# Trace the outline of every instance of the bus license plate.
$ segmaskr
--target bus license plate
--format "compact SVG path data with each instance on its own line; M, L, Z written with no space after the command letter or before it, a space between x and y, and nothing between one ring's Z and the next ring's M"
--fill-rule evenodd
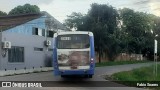
M77 66L71 66L71 69L77 69Z

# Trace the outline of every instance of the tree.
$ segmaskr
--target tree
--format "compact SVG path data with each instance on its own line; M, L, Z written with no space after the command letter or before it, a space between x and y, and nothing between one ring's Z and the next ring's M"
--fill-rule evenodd
M153 38L156 39L157 39L158 43L158 47L157 54L160 55L160 46L159 48L160 42L160 17L154 16L156 15L150 15L151 17L152 23L151 23L153 34ZM157 37L157 35L158 35L158 36ZM156 37L155 38L155 36L156 36Z
M112 6L103 4L97 4L95 3L91 5L91 8L86 15L82 15L81 13L73 13L69 16L68 17L65 22L66 24L70 29L75 28L80 31L92 31L94 35L95 39L95 49L99 56L99 62L101 62L101 57L105 54L107 54L111 60L115 59L113 57L117 54L118 50L117 48L118 42L117 44L115 33L118 29L117 26L117 22L118 14L116 10ZM116 51L114 52L113 53L113 48ZM114 47L115 46L117 47Z
M35 5L26 4L22 6L20 5L16 7L9 12L9 15L16 15L20 14L33 13L39 13L40 11L39 7Z
M124 31L127 35L128 34L129 37L126 39L129 39L127 43L128 47L126 47L128 52L133 53L137 53L142 54L142 51L147 48L146 43L148 42L148 38L150 40L148 37L149 34L151 34L150 29L151 31L150 23L150 19L148 14L140 12L136 12L130 9L126 8L125 8L121 10L120 11L120 15L123 21L123 33Z
M108 56L110 60L114 60L115 56L119 53L120 49L119 51L119 42L118 42L116 33L118 30L117 23L118 25L118 20L119 16L117 10L112 7L112 6L104 4L97 4L95 3L91 5L91 8L88 13L88 16L90 19L87 24L85 22L84 24L88 26L88 23L90 28L89 32L90 31L92 31L94 33L95 39L95 49L99 55L99 62L101 62L101 58L104 54ZM85 29L88 30L89 28Z
M6 12L0 11L0 16L6 16L8 14Z
M80 29L78 27L82 24L83 24L83 17L85 16L80 13L73 12L72 14L68 16L69 17L65 20L65 24L68 28L72 29L73 28L78 28L78 30Z
M91 5L91 8L86 15L84 15L80 13L74 13L69 16L68 15L68 19L66 19L66 24L70 29L75 28L80 31L90 31L94 33L95 41L95 49L99 56L99 62L101 62L101 58L103 55L108 56L110 60L114 60L115 57L120 53L125 52L129 54L131 53L142 54L150 58L151 58L153 54L154 44L155 35L158 34L159 36L155 38L157 38L159 45L160 43L160 17L155 16L151 14L147 14L142 12L138 12L131 9L126 8L118 10L114 9L112 6L103 4L97 4L95 3ZM160 47L158 47L158 53L160 53ZM153 34L150 32L153 31Z

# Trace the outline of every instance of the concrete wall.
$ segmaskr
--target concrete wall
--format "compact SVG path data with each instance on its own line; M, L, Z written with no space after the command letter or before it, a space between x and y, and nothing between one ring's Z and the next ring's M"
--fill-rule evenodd
M141 61L145 59L142 54L130 54L124 53L120 53L116 58L115 60L118 61Z
M48 58L52 57L52 55L53 51L47 51L46 46L44 44L45 39L46 41L46 37L34 35L28 35L12 33L3 32L2 35L2 42L5 41L10 41L12 45L13 46L17 46L24 47L24 63L12 63L8 62L8 53L7 51L6 57L2 57L0 56L1 65L0 68L2 70L6 69L8 70L17 68L15 69L21 69L25 67L28 68L33 68L33 67L37 68L41 66L45 66L45 62L46 58ZM34 47L41 48L43 48L43 51L34 51ZM52 41L52 38L48 38L48 40ZM48 48L52 49L52 45Z

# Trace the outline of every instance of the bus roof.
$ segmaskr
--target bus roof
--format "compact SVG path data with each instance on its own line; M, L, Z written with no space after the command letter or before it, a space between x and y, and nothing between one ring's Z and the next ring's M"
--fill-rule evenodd
M88 34L89 36L93 36L93 33L89 31L61 31L63 32L58 32L53 35L56 36L61 35L72 34Z

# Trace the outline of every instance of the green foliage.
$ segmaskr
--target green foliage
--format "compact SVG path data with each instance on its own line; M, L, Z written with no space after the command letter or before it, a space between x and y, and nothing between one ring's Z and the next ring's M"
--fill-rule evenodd
M96 63L96 67L108 66L117 65L131 64L140 63L145 63L150 61L139 61L133 60L135 61L110 61L106 62Z
M158 41L158 43L159 46L160 45L160 17L157 17L152 15L151 18L152 16L152 25L153 29L154 33L153 31L154 36L157 35L159 36L155 37ZM160 48L158 45L158 49L157 52L158 50L158 56L160 53Z
M121 81L118 83L120 83L130 86L136 86L137 84L137 82L132 82L135 81L141 82L148 81L160 81L160 63L158 66L157 76L156 77L153 73L153 66L147 67L142 67L138 69L134 69L130 71L125 71L116 73L110 76L109 79L110 79L114 81ZM126 81L128 82L125 82Z
M91 9L89 11L86 15L83 15L79 13L72 13L69 17L68 15L68 19L66 19L66 24L70 29L75 28L80 31L92 31L94 35L95 39L95 50L98 52L99 56L99 62L101 62L101 58L104 53L109 54L109 58L112 60L117 53L119 49L118 50L118 45L116 39L117 41L115 34L114 34L117 30L117 22L118 14L116 10L111 6L103 4L102 5L94 3L94 4L91 5ZM113 51L113 48L115 52L111 52Z
M132 71L127 71L116 73L112 75L113 79L119 80L122 81L160 81L160 65L158 65L158 72L157 77L154 76L153 71L153 66L147 67L143 67L138 69L130 70Z
M78 29L78 25L79 27L82 23L83 25L83 20L84 16L80 13L73 12L69 17L68 15L68 17L65 21L65 25L69 28L73 28L77 27Z
M126 8L118 10L109 5L103 4L97 4L95 3L91 5L91 8L86 15L79 13L74 12L69 16L65 23L70 29L75 28L76 30L83 31L89 31L93 32L95 39L95 49L99 56L99 62L101 62L101 57L104 55L109 57L109 60L113 61L118 54L121 53L131 53L142 54L150 59L153 59L153 55L154 43L155 35L158 34L157 40L160 40L160 17L155 16L151 14L147 14L142 12L137 12L131 9ZM158 55L160 52L160 47L158 47ZM150 32L153 31L153 34ZM157 43L160 44L160 41Z
M128 39L127 44L128 42L128 47L127 49L129 53L140 53L144 55L147 55L148 58L153 59L154 40L157 33L158 35L160 34L159 29L160 31L160 17L155 16L155 15L143 13L141 12L136 12L130 9L125 8L119 11L121 12L120 14L122 18L124 24L122 25L124 32L127 32L130 38L126 38ZM160 37L159 36L155 38L158 40L158 45L160 44L159 39L160 41ZM160 47L158 47L158 56L160 52ZM150 32L152 31L153 33Z
M9 15L16 15L21 14L34 13L39 13L40 11L39 7L35 5L26 4L22 6L20 5L16 7L9 12Z
M8 14L6 12L0 11L0 16L6 16Z

